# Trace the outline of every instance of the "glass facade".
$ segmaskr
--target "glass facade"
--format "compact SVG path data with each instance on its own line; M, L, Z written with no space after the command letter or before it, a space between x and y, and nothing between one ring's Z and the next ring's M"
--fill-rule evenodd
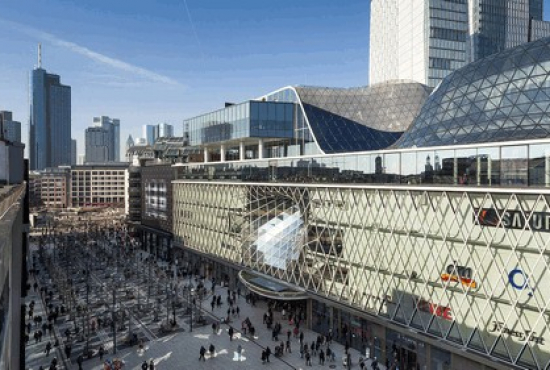
M370 63L370 84L399 79L407 79L417 81L435 87L449 74L471 62L536 39L550 36L550 23L542 21L542 0L431 0L427 1L405 0L372 0L371 5Z
M322 183L291 184L203 182L182 180L174 182L174 235L176 244L204 255L211 255L245 269L252 270L303 288L324 300L364 312L367 323L346 310L336 313L319 304L312 306L312 326L324 332L329 327L344 340L349 333L354 347L367 345L373 353L382 353L393 364L399 364L401 368L438 364L457 368L447 352L439 351L429 354L423 338L438 338L459 354L464 350L528 369L544 369L550 364L548 307L550 294L543 284L550 275L547 262L550 209L550 193L546 190L534 192L530 189L512 188L501 191L475 187L441 188L431 186L335 184L329 177ZM278 254L275 263L272 254L260 247L266 225L273 225L278 235L287 229L278 226L290 219L292 253ZM408 328L407 335L389 330L374 334L368 316ZM500 154L507 160L523 154L520 148L510 148ZM344 167L348 164L341 160L339 165Z
M550 38L545 38L513 48L471 64L449 75L431 95L413 124L395 146L403 148L490 142L542 138L550 137L550 77Z
M286 88L267 95L263 98L269 101L287 101L299 104L295 125L297 136L302 143L314 140L324 154L382 149L391 146L411 124L431 91L427 86L418 83L406 81L399 81L358 88L334 88L301 86L293 88Z
M307 157L285 158L228 162L215 164L187 164L176 167L178 179L213 181L275 182L296 183L311 182L391 184L436 184L449 186L536 187L550 187L550 139L521 144L496 143L492 145L472 145L403 150L391 150L340 155L322 155Z
M41 170L45 168L71 164L71 87L60 84L60 76L46 73L44 69L39 68L32 71L32 96L29 141L30 170Z
M292 139L294 135L293 125L294 119L294 104L279 102L250 101L243 103L229 106L229 107L184 121L184 126L189 129L190 146L196 146L233 140L242 140L248 138L277 138Z

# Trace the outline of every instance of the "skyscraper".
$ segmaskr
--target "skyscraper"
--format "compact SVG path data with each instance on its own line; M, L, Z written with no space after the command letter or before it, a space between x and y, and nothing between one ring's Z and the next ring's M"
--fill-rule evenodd
M107 116L102 116L100 117L94 117L93 120L94 126L87 128L85 132L85 154L86 152L85 161L88 163L94 163L117 162L120 160L120 119L112 119Z
M155 132L155 128L157 128L153 125L143 125L143 137L146 139L147 145L153 145L156 140Z
M71 87L61 84L59 75L49 74L41 67L41 47L39 46L38 66L32 71L32 84L31 91L32 97L30 109L29 152L31 170L41 170L48 167L56 167L60 165L70 165L71 161Z
M71 164L72 166L77 164L77 142L75 139L71 139Z
M370 84L396 79L414 80L434 87L451 72L464 66L468 63L500 51L550 34L550 23L542 21L542 0L371 0L370 60Z
M12 112L8 111L0 111L0 119L2 122L3 137L7 140L13 142L21 142L21 123L17 121L13 121Z
M173 137L173 126L165 123L161 123L156 126L156 138L163 137Z

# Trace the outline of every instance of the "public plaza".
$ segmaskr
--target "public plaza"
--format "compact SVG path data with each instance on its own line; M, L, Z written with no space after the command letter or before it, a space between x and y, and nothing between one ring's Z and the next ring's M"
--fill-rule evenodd
M212 294L212 282L203 280L193 274L182 274L167 263L140 249L137 240L120 238L120 231L101 231L97 229L89 235L68 231L51 236L33 236L30 249L33 262L29 292L24 303L29 307L34 301L32 321L27 314L25 324L31 323L26 350L26 369L49 368L52 360L57 357L58 368L77 369L81 357L83 369L104 369L106 360L115 368L116 360L122 360L126 369L141 369L143 361L154 361L157 369L219 369L258 368L262 367L261 352L269 346L273 352L280 341L287 342L287 330L295 329L279 310L274 312L274 319L283 325L277 342L272 340L272 333L263 322L263 316L268 310L268 301L257 298L253 305L245 297L249 292L245 289L240 290L233 307L239 307L239 315L230 313L230 323L226 324L228 288L215 284ZM299 339L292 334L290 340L292 350L279 357L272 354L265 368L280 369L305 369L305 358L300 358ZM312 357L312 367L343 368L344 347L334 341L329 347L335 352L335 360L326 359L325 365L320 365L317 357ZM308 346L317 339L318 334L303 327L304 341ZM243 333L242 323L247 317L257 329L253 335ZM198 361L201 345L208 349L213 344L216 350L212 356L208 351L204 361ZM364 354L350 349L351 360L356 366ZM222 305L212 308L210 304L213 294L222 296ZM57 310L60 315L52 320L52 332L44 325ZM43 329L43 337L37 341L33 333ZM230 326L235 332L231 341L228 333ZM46 354L47 343L51 343L51 353ZM241 357L237 352L239 344L242 348ZM100 360L100 346L105 352ZM111 322L115 306L115 323ZM35 317L42 317L41 321L35 322ZM212 324L219 325L214 331Z

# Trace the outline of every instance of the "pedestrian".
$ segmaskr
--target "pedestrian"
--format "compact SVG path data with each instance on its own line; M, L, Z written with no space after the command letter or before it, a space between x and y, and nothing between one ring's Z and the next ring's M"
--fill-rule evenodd
M237 350L238 360L241 361L242 346L239 344L237 348Z
M50 367L50 369L54 370L57 369L57 365L58 361L56 357L54 357L51 362Z
M215 300L214 298L211 302L211 310L214 311L215 305Z
M204 346L201 346L200 350L200 354L199 361L202 359L204 361L205 361L205 357L206 349L205 350Z
M306 355L306 366L312 366L311 363L311 356L309 352L306 352L305 357Z
M319 364L324 365L325 361L325 354L323 350L321 349L320 348L319 355Z
M148 370L148 364L146 360L144 360L141 366L141 369L144 370Z
M286 345L286 352L291 353L292 353L290 344L290 340L288 339L287 338Z
M315 356L317 355L316 349L316 345L315 341L312 341L311 346L310 345L312 355Z
M266 351L264 350L262 350L261 358L262 362L262 364L265 364L266 360Z
M65 346L64 350L65 352L66 358L70 358L71 353L72 351L72 347L68 342Z
M300 333L299 337L300 343L301 346L303 344L304 336L303 332L301 330Z
M50 352L52 347L52 345L50 341L48 341L46 345L45 352L47 357L49 357Z
M287 331L287 341L290 341L291 337L291 331L289 328Z
M300 358L304 358L305 350L304 352L304 347L302 346L298 347L300 348Z
M209 348L210 356L211 357L213 357L215 352L215 348L213 344L210 344Z
M212 323L212 331L214 335L216 332L217 325L214 321L214 323Z
M236 309L236 313L238 318L239 317L240 319L240 309L237 305Z
M149 363L149 370L153 370L155 369L155 365L153 359L151 359Z
M103 345L100 345L98 352L99 352L99 357L100 361L103 361L103 357L105 352Z
M82 370L82 364L84 361L84 357L83 359L82 355L78 355L78 359L77 357L76 362L78 365L78 370Z
M232 341L234 332L233 327L232 329L231 325L228 331L229 337L230 337L230 341Z
M271 354L271 351L269 346L267 347L266 348L266 361L269 362L270 362L269 358Z
M34 335L35 343L38 343L38 332L36 331L35 330Z
M371 364L371 368L374 370L377 370L378 368L378 364L377 359L375 356Z

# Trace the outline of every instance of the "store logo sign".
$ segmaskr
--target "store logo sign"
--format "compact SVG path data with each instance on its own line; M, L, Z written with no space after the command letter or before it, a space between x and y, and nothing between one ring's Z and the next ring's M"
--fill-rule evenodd
M453 319L450 307L442 306L428 301L420 298L417 302L418 310L429 313L435 316L440 317L446 320L452 321Z
M508 229L524 229L527 223L532 231L550 232L550 212L523 212L515 210L501 210L493 208L475 208L475 222L481 226L496 227L502 227Z
M520 331L509 329L511 328L506 327L504 323L499 321L492 321L492 324L488 331L490 333L500 332L505 335L516 338L520 341L528 341L533 342L536 344L544 345L544 337L535 335L538 333L528 330L524 330Z
M472 278L473 274L472 269L466 266L461 266L455 261L446 267L445 273L441 274L441 279L445 282L451 282L460 283L464 286L474 289L476 289L477 285L476 281Z
M510 271L508 275L508 282L514 289L522 291L524 290L528 290L528 295L533 297L533 290L535 289L530 286L528 277L526 275L519 267Z

